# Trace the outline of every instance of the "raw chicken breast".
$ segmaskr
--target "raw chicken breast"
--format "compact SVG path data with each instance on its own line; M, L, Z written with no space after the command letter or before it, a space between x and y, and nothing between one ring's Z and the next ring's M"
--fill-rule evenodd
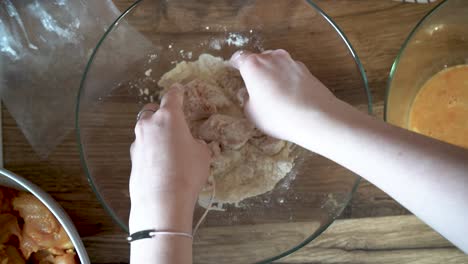
M17 219L14 215L10 214L1 214L0 217L0 244L3 244L8 242L11 236L15 236L19 239L21 239L21 231L19 227Z
M20 242L20 249L25 257L28 258L32 253L42 249L46 249L50 250L54 249L61 250L71 249L73 246L62 226L58 222L50 211L36 198L32 195L27 193L20 193L17 197L13 199L13 206L15 210L19 211L20 216L24 219L24 225L22 234L23 238Z

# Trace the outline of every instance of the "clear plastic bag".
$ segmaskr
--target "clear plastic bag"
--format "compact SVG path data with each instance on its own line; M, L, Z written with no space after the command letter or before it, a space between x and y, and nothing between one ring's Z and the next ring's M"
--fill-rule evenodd
M111 0L78 1L74 0L53 0L49 1L29 0L22 1L4 0L0 2L0 90L1 98L29 142L40 157L45 158L63 139L73 128L75 116L76 97L83 72L87 61L94 47L109 25L117 18L120 13ZM134 59L145 55L145 47L150 47L150 42L142 41L148 45L135 46L131 43L118 54L108 54L108 57L117 56L128 57L129 63ZM134 34L135 40L144 37L127 25L127 34ZM100 94L105 93L105 83L99 83ZM123 72L125 65L116 65L112 67L120 67ZM124 40L116 38L116 42ZM106 69L100 70L105 74Z

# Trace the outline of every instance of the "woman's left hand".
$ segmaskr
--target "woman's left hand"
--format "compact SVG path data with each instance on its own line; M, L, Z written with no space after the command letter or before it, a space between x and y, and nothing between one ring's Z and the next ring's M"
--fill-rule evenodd
M183 112L183 88L176 84L162 99L160 108L154 104L145 105L135 128L135 140L130 149L131 154L132 166L130 181L130 194L132 205L132 211L130 217L130 229L138 231L144 228L155 228L156 224L161 229L174 229L178 231L191 231L192 214L199 192L206 183L209 173L211 153L207 145L202 141L195 139L191 134ZM173 218L187 218L191 220L178 223L179 219Z

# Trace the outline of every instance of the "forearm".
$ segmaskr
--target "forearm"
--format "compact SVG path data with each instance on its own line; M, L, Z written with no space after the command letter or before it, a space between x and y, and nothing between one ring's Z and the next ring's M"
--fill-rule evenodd
M344 103L338 102L334 109L334 117L325 122L324 130L320 132L320 140L314 140L304 135L299 143L305 147L311 149L362 176L383 190L463 250L468 252L468 226L465 221L468 217L468 155L466 150L447 144L395 127L361 113ZM314 131L312 127L305 131Z
M149 229L155 229L159 231L181 232L191 234L192 232L192 225L194 202L182 194L168 193L170 194L161 194L149 199L139 200L138 203L134 197L132 200L132 206L129 223L130 233L136 232ZM154 238L138 240L131 243L131 263L167 263L188 264L192 263L192 240L188 237L177 235L156 235Z

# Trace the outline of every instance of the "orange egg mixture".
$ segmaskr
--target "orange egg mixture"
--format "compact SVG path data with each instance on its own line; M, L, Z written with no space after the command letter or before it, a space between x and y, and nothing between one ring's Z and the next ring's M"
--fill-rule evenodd
M409 122L409 129L414 131L461 147L468 148L468 65L460 65L445 69L435 75L424 84L418 93L414 101L410 111Z

